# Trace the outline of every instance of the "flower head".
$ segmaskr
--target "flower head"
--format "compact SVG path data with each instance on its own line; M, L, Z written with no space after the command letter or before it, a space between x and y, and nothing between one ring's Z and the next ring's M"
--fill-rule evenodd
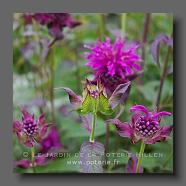
M131 139L133 143L135 143L140 140L141 140L146 144L153 144L157 142L166 140L169 136L173 128L172 126L168 126L162 127L160 125L161 117L164 116L169 116L172 114L169 112L164 111L158 112L157 111L149 112L148 110L145 106L141 105L136 105L132 107L131 106L130 112L134 112L130 123L123 123L118 119L111 119L106 122L110 123L114 123L118 131L118 134L123 137L127 137Z
M141 68L140 63L142 60L136 51L139 47L139 45L135 43L129 45L126 42L119 38L117 38L114 44L111 44L110 39L109 40L108 36L104 42L98 41L97 42L94 47L89 46L85 46L91 50L91 51L85 54L85 58L89 61L86 65L91 67L95 72L95 80L99 79L104 86L109 90L113 92L118 85L121 84L125 83L131 80L137 76L136 74L137 72L141 72Z
M47 136L47 137L42 140L41 145L41 152L46 152L53 151L61 149L62 145L60 141L60 138L56 127L52 127Z
M70 14L66 13L36 13L31 17L33 17L35 21L42 25L46 25L49 30L49 33L55 38L61 39L63 37L62 32L63 28L66 27L73 28L81 24L80 22L73 20Z
M17 136L20 142L28 147L32 147L35 143L41 143L42 140L46 137L48 130L49 127L53 125L45 123L45 118L44 114L41 115L37 121L34 116L34 115L29 114L26 110L22 110L22 121L14 121L13 124L13 129Z

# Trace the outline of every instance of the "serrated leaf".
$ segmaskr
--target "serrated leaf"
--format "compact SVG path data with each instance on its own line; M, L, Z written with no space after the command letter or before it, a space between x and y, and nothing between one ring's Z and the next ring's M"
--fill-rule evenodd
M102 173L103 171L102 163L101 163L104 159L104 154L105 150L104 145L98 142L84 142L81 147L80 152L80 156L81 166L82 172L87 173Z
M88 93L87 94L82 104L82 107L80 111L80 114L87 114L91 112L93 112L95 101Z
M101 93L99 97L98 111L105 115L110 115L114 112L113 111L110 106L109 103L108 99L102 94L104 93Z

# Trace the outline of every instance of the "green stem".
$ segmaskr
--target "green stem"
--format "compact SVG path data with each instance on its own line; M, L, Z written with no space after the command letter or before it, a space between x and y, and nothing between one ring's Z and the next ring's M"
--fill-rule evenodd
M159 88L156 102L157 110L158 112L160 105L161 98L164 82L167 75L168 65L170 55L172 50L170 46L169 46L167 50L167 52L163 67L163 71L160 79L160 84Z
M51 111L52 121L55 122L55 117L54 102L54 82L55 76L54 67L55 63L54 56L54 51L51 49L50 68L50 77L51 75L50 82L50 91L49 89L50 93L50 97Z
M34 22L33 20L33 24L32 24L35 32L34 37L37 42L41 41L40 40L39 35L39 30L38 25L35 20Z
M126 21L127 13L122 13L121 16L121 35L123 39L126 35Z
M92 128L90 139L90 142L94 142L94 138L96 125L97 113L95 113L97 112L93 113Z
M99 18L99 29L100 39L103 41L105 37L106 30L105 23L105 15L104 14L100 14L98 18Z
M145 144L142 140L141 143L141 145L139 154L138 159L136 171L136 173L140 173L140 168L142 161L143 155L145 148Z
M141 56L144 63L142 63L142 66L143 68L146 60L146 48L147 48L146 44L148 43L148 39L150 27L151 21L151 13L146 13L144 16L144 24L143 28L142 41L141 49L142 53ZM144 83L144 74L143 72L140 76L140 77L137 82L139 86L140 85L143 85Z
M76 80L77 84L77 89L80 94L81 88L81 81L80 70L78 58L78 53L77 48L74 49L75 59L76 73L76 78L77 82Z
M151 19L151 13L146 13L145 16L144 26L142 40L142 58L144 61L145 63L145 55L146 47L145 46L148 40L149 31L150 27Z
M90 141L89 139L90 142L94 142L95 131L96 127L97 113L97 100L95 100L94 109L93 114L92 125L92 129L90 137Z
M33 172L34 174L36 172L35 167L35 149L34 145L31 149L31 160Z
M149 31L151 19L151 13L146 13L145 15L144 28L142 41L144 44L147 43Z

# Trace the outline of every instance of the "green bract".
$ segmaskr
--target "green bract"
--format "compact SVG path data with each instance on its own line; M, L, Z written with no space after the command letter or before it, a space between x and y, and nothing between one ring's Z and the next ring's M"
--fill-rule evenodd
M113 111L109 104L109 100L104 92L104 89L98 82L97 85L93 84L92 82L87 80L86 83L85 89L83 93L84 97L83 102L82 100L82 105L81 107L77 109L78 113L82 114L86 114L91 113L100 112L105 115L110 115L114 112Z
M113 111L109 105L109 100L105 97L103 93L99 94L99 96L95 99L89 94L87 92L87 94L84 100L83 99L82 107L78 109L77 108L78 113L83 114L87 114L91 112L93 113L94 112L100 112L105 115L110 115L114 112Z
M113 109L117 107L120 104L124 103L125 97L127 96L130 86L130 82L123 84L118 85L114 92L112 94L108 99L108 97L106 93L105 88L99 81L95 82L95 81L86 80L85 87L83 93L83 97L75 94L71 89L64 87L64 90L68 93L69 97L69 99L73 107L73 110L76 110L79 114L84 115L90 113L94 113L99 112L105 115L110 115L113 113Z

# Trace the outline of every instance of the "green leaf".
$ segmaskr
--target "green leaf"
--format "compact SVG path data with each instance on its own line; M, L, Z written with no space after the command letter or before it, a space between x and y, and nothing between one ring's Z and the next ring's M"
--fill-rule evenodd
M62 137L63 141L65 139L70 139L81 138L86 137L88 139L90 135L85 128L83 128L80 126L81 124L74 121L73 122L73 118L68 118L66 117L61 120L63 131L64 131ZM98 118L97 121L95 133L95 137L101 136L105 134L105 125L104 121ZM115 131L115 128L114 129Z
M99 98L98 111L105 115L110 115L114 112L113 111L110 106L109 103L108 99L102 94L104 93L100 94Z
M87 114L91 112L93 112L94 108L95 101L87 92L87 94L82 104L82 108L80 110L80 114Z
M159 81L155 80L153 81L148 82L144 85L139 87L139 90L143 95L145 99L154 105L156 101L157 95L157 89L159 85Z
M36 168L37 173L52 173L69 172L79 172L79 157L73 156L69 156L71 157L62 158L64 157L59 157L59 158L54 160L50 162L45 166L41 166Z

